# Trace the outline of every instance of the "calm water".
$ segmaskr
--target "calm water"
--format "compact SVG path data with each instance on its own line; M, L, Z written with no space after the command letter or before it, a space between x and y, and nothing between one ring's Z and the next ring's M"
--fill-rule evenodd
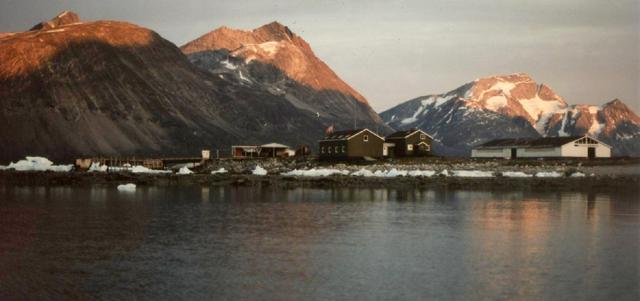
M379 189L304 189L286 190L222 187L140 188L134 193L122 193L113 188L0 188L0 299L100 299L123 300L228 299L294 300L307 299L375 299L418 300L431 299L640 300L640 200L633 194L538 193L428 190L402 191Z

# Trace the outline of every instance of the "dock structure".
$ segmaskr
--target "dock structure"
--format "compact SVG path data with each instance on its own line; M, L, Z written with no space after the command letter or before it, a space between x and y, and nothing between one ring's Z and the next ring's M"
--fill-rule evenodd
M202 150L202 157L175 157L153 158L127 157L100 157L82 158L76 159L76 167L81 170L87 170L95 163L101 166L108 166L107 171L118 171L127 170L135 166L142 166L151 169L161 169L170 168L175 165L184 164L191 164L192 167L205 164L210 158L210 150Z

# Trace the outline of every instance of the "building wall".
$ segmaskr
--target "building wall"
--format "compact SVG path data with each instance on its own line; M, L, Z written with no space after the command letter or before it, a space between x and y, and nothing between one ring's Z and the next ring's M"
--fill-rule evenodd
M541 158L545 157L550 158L568 157L575 158L588 158L588 147L595 147L597 158L607 158L611 157L611 151L609 147L601 144L576 144L572 142L559 147L547 148L517 148L517 158ZM511 157L511 148L505 148L501 149L472 149L472 157L477 158L503 158L507 159Z
M503 158L507 159L510 158L510 149L472 149L472 157L475 158Z
M350 157L363 157L365 156L377 158L383 157L383 149L384 139L380 138L372 133L367 131L365 131L348 140L347 150ZM368 137L368 141L364 142L364 137L366 134Z
M348 145L347 140L337 140L335 141L319 141L319 156L322 158L348 158ZM335 152L337 146L339 152ZM344 153L342 151L344 146Z
M556 147L554 148L517 148L517 158L529 158L552 157L561 157L561 147ZM472 149L472 157L477 158L503 158L507 159L511 158L511 148L503 148L499 149Z
M549 148L518 148L517 157L522 158L531 158L552 157L561 157L562 153L560 147L551 147ZM510 149L508 149L509 155L510 158Z
M405 156L424 155L428 155L431 151L432 143L432 139L427 135L425 135L424 139L421 139L421 132L418 131L408 136L401 138L393 138L387 139L387 143L388 142L396 144L393 150L394 155L398 157ZM418 144L422 142L427 143L429 150L422 153L419 152L419 148ZM407 145L413 145L413 149L408 151Z
M611 157L611 152L610 148L604 145L600 144L576 144L572 142L562 146L562 157L581 157L588 158L588 147L594 147L596 151L596 158L607 158Z

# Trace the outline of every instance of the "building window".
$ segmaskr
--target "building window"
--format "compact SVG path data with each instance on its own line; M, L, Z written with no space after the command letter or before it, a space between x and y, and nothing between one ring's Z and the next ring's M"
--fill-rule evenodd
M328 146L327 149L327 153L330 154L331 152L331 146Z
M346 152L346 148L343 144L342 149L342 153L345 153Z
M369 136L365 134L364 136L363 134L363 140L364 142L368 142L369 141L368 137Z
M407 146L407 150L409 151L413 151L413 145L412 144L408 144Z
M420 140L425 140L426 139L426 135L424 134L420 134Z
M339 146L335 146L335 152L336 154L339 153Z
M325 147L321 147L321 153L323 153L324 155L325 151Z

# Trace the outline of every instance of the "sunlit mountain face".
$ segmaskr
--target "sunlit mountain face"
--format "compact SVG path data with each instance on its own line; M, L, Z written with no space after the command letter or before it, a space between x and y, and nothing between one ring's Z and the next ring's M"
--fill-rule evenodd
M600 106L584 105L570 105L546 85L537 83L527 74L520 73L508 75L496 76L477 79L447 93L419 97L403 103L380 114L387 124L398 129L416 127L432 133L437 144L443 153L455 155L468 155L472 147L492 139L505 138L548 136L573 136L587 134L613 146L613 154L625 156L640 156L640 118L618 99Z

